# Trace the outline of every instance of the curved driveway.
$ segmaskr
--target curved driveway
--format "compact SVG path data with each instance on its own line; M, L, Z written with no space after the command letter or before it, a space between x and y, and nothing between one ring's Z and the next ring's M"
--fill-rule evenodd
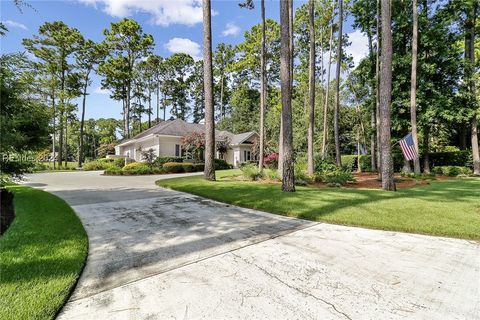
M478 319L480 311L480 244L476 242L314 223L226 205L195 196L156 187L153 182L170 176L116 177L103 176L98 172L61 172L29 175L26 184L54 193L67 201L79 215L88 233L90 246L87 264L75 291L58 319Z

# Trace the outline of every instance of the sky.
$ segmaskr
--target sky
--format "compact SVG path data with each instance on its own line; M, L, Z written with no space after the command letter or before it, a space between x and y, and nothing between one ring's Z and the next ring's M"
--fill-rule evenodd
M69 0L45 1L25 0L31 7L23 7L21 13L15 6L12 1L0 0L0 20L10 29L6 36L0 38L0 53L24 52L22 39L31 37L38 32L39 26L46 22L62 21L71 27L75 27L87 38L97 41L103 41L103 30L109 27L110 23L126 17L134 19L141 25L145 33L151 34L155 41L154 53L166 57L178 52L188 53L195 59L202 59L202 15L201 0ZM243 33L261 21L259 1L255 1L256 6L254 10L241 9L238 4L241 0L212 0L212 35L213 47L222 42L234 45L243 41ZM110 99L108 91L101 89L99 76L94 76L87 100L86 118L121 118L121 103ZM343 31L349 34L351 45L346 49L346 53L352 55L356 64L368 51L366 37L351 27L351 18L347 18ZM266 0L266 17L279 21L279 0ZM303 4L307 0L294 0L295 9Z

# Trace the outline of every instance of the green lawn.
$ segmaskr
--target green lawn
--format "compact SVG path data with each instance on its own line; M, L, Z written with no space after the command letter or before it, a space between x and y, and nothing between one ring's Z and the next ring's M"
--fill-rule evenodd
M0 237L0 319L52 319L67 299L83 267L87 255L88 243L86 234L80 221L71 208L61 199L44 191L22 186L13 186L9 188L15 193L15 201L16 217L12 224L5 234Z
M223 202L283 215L344 225L361 226L370 228L472 239L480 239L480 179L476 178L432 181L430 185L400 189L396 192L368 189L334 188L321 189L310 187L297 187L296 193L282 193L279 185L232 180L229 176L240 173L236 170L217 172L217 182L207 182L200 176L178 178L156 181L159 186L165 187L190 193Z

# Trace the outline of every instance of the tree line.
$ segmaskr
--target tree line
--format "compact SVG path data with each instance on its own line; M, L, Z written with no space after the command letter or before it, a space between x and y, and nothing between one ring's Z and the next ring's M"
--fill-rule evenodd
M80 167L93 140L87 139L85 113L94 72L100 76L102 88L109 90L110 97L122 103L122 119L118 121L114 132L127 139L170 116L196 122L204 119L207 127L212 129L211 118L216 128L236 133L253 130L259 132L259 171L263 168L263 159L266 154L279 153L279 172L283 179L285 191L294 191L294 159L306 155L309 175L313 173L316 164L322 161L331 161L342 166L341 154L359 153L365 148L371 156L371 166L383 180L384 189L394 189L391 145L411 131L419 154L423 154L424 163L420 164L419 158L405 164L405 170L429 172L428 151L445 151L449 148L471 149L475 172L480 174L480 161L478 155L478 93L476 89L479 79L478 0L418 1L357 0L353 1L311 0L295 9L291 0L279 1L280 21L268 18L263 0L257 3L248 0L231 5L239 5L246 10L261 10L261 21L245 32L243 41L234 46L222 42L212 49L211 20L208 10L210 2L204 0L204 60L196 61L189 54L179 53L164 58L154 54L155 42L153 36L145 33L135 20L125 19L113 23L103 32L104 38L99 44L85 38L79 31L62 22L47 22L40 27L37 36L23 40L24 48L37 59L19 63L18 69L29 84L27 92L47 109L53 150L57 151L60 163L74 150ZM351 40L342 25L350 15L355 30L361 31L367 39L369 54L356 65L346 52ZM80 96L82 103L78 106L73 101ZM81 112L78 120L75 114L79 106Z

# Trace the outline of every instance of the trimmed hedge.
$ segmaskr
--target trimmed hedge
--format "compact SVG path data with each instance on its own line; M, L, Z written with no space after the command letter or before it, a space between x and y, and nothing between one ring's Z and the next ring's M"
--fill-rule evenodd
M179 157L158 157L153 161L153 165L157 167L162 168L165 163L170 163L172 162L177 163L181 163L183 162L183 158Z
M168 162L164 164L163 165L163 170L167 173L179 173L184 172L184 170L183 163L173 162Z
M105 161L95 160L96 161L91 161L84 164L83 166L83 170L87 171L100 170L105 170L110 168L114 166L114 164L110 162Z
M462 166L438 166L434 167L433 172L436 174L447 176L457 176L462 174L465 175L469 175L473 173L472 169L468 167Z

